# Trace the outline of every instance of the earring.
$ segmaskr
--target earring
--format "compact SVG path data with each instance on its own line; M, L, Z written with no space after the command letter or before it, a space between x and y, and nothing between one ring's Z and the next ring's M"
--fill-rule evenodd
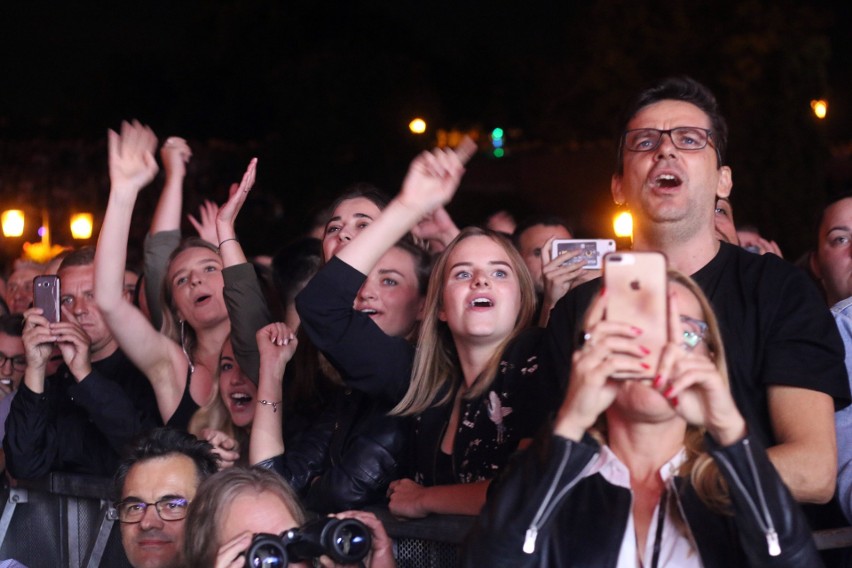
M185 321L180 319L180 342L183 352L187 359L189 366L190 374L194 374L194 366L186 347L185 334Z

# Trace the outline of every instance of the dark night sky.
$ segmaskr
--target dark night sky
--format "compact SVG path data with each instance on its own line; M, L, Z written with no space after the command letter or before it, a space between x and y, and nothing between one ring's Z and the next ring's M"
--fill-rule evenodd
M174 134L200 141L223 140L230 152L210 151L205 159L217 169L204 180L222 190L253 154L260 154L263 189L289 202L307 203L305 196L331 195L347 183L365 179L393 189L413 154L434 142L434 135L415 139L405 128L411 117L422 114L433 128L503 127L517 131L516 155L551 153L612 139L613 118L628 96L648 80L673 73L688 73L707 83L717 94L732 125L732 166L757 170L765 166L746 157L763 143L748 117L773 106L767 137L786 137L784 124L816 137L817 157L802 154L803 171L827 156L827 148L848 138L852 116L842 105L852 99L850 8L840 2L743 1L692 2L625 0L591 3L485 3L378 1L333 2L252 0L154 0L136 3L41 2L37 0L0 6L0 150L0 198L9 196L10 184L2 185L15 155L8 146L33 139L102 141L105 129L133 116L152 125L162 138ZM787 101L809 96L829 98L829 121L809 126L806 110L791 117ZM781 229L756 206L777 182L765 180L766 188L754 187L753 199L742 198L741 210L771 231ZM780 179L807 179L804 172L779 172ZM777 101L747 100L780 94ZM763 182L735 176L757 187Z

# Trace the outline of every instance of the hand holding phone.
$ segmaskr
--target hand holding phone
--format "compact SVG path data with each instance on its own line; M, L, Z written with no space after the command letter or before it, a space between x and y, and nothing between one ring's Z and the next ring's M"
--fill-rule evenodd
M561 255L571 253L574 251L581 251L562 264L585 262L583 269L592 270L600 270L603 256L610 252L615 252L615 241L611 239L554 239L551 246L551 259L555 259Z

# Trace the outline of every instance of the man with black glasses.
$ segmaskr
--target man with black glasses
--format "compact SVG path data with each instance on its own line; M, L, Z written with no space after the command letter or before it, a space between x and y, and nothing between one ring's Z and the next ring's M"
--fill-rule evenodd
M843 346L831 317L814 286L803 273L774 255L754 255L718 239L714 226L715 200L731 195L732 170L724 163L728 129L711 92L691 78L670 78L640 93L628 108L619 140L617 171L612 177L611 192L616 203L628 206L634 217L634 249L662 251L670 266L692 276L710 299L721 325L732 392L750 430L767 447L770 458L796 499L803 502L826 503L834 494L837 461L833 412L848 405L851 399L843 361ZM569 375L572 354L587 305L601 286L599 280L574 289L552 311L540 367L555 373L554 379L564 384ZM654 384L661 393L667 388L667 377L658 377Z
M188 507L202 481L217 471L218 462L211 445L187 433L167 428L158 428L137 442L116 473L115 486L118 499L115 505L119 520L124 550L131 565L135 568L176 568L183 565L182 558L185 519Z

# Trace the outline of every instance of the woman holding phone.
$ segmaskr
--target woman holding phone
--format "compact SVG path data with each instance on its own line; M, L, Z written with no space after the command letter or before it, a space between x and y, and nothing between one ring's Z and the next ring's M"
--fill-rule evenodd
M803 514L769 461L765 451L750 434L729 390L723 347L717 321L705 296L694 282L682 274L669 271L668 341L663 350L655 379L612 379L613 375L640 375L644 372L641 328L615 319L602 319L609 306L609 288L602 291L586 313L584 345L574 353L570 383L551 435L540 439L501 481L472 532L466 550L465 566L726 566L817 566L822 565Z

